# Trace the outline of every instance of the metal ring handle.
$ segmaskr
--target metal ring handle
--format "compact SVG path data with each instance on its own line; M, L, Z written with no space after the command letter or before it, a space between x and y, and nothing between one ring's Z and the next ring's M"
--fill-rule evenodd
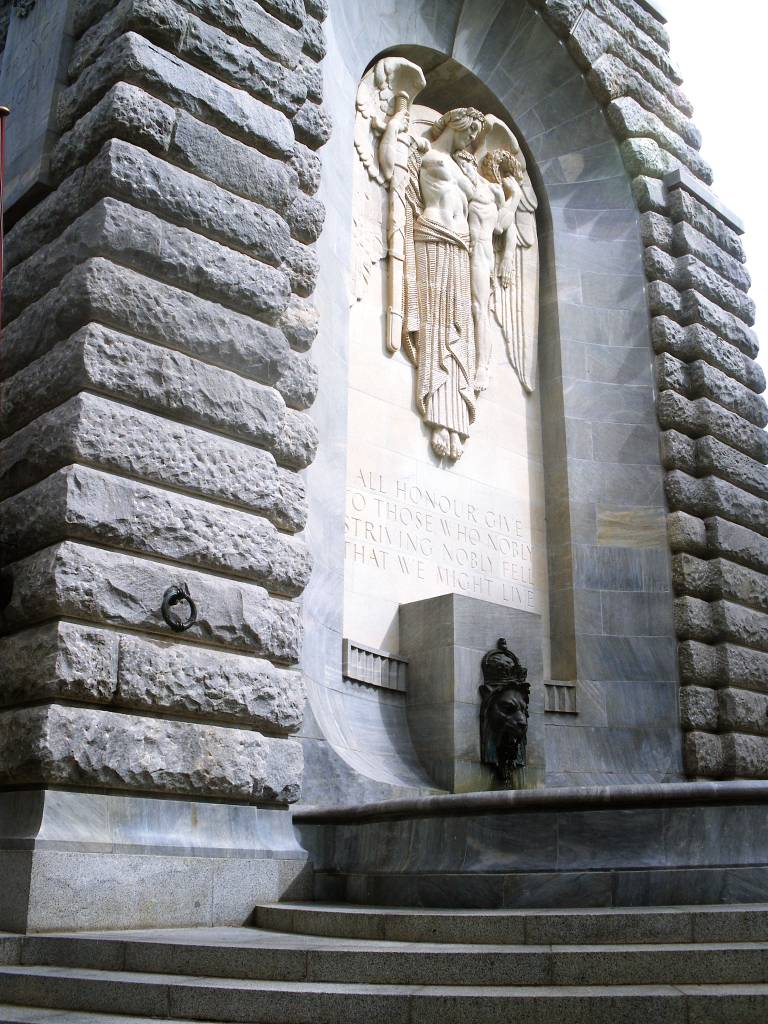
M193 626L197 619L197 610L196 605L190 594L187 584L170 586L164 593L162 604L162 614L165 621L175 632L184 632ZM181 604L185 604L189 607L186 617L182 618L174 608Z

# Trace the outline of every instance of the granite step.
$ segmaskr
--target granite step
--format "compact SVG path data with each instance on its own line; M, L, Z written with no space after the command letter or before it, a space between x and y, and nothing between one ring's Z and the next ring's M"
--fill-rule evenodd
M255 929L180 929L169 932L111 933L89 936L25 936L20 956L6 965L107 971L285 982L466 986L494 986L503 978L524 986L569 985L701 984L758 983L768 979L768 943L666 943L582 945L472 945L340 939L273 933Z
M691 1024L763 1024L768 1017L768 985L520 986L424 986L275 982L47 967L0 967L0 1000L36 1006L158 1019L216 1022L258 1022L262 1024L341 1024L432 1024L506 1024L516 1016L535 1023L561 1018L575 1024L588 1021L592 1024L648 1024L678 1024L682 1019Z
M768 903L731 905L675 906L643 908L583 908L552 910L451 910L428 908L403 908L311 903L285 903L256 906L253 919L257 926L276 932L354 939L383 939L396 941L479 944L549 945L633 943L703 943L768 942Z
M0 1024L157 1024L158 1017L142 1017L107 1014L100 1012L92 1013L37 1007L13 1006L9 1004L0 1004ZM165 1018L165 1024L215 1024L215 1022L192 1022L188 1017L185 1021L178 1018L172 1019Z

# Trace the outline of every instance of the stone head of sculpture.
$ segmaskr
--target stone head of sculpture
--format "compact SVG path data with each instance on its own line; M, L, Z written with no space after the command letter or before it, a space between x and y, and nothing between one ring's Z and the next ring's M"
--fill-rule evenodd
M482 131L485 116L477 109L470 107L452 109L441 116L430 128L428 134L429 141L436 142L447 131L452 131L452 141L451 146L452 152L471 151L474 143Z
M511 784L513 770L524 766L528 723L530 686L527 682L527 671L513 652L508 649L505 639L499 639L496 648L485 655L482 662L483 682L479 689L481 700L480 719L481 759L484 764L494 767L499 778L506 786Z

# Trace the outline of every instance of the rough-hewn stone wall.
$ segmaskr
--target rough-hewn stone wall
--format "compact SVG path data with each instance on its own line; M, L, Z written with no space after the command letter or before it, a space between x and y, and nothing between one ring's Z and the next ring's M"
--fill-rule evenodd
M299 796L303 756L294 734L301 725L304 693L298 662L301 641L300 596L312 563L302 536L307 503L300 470L312 461L318 438L306 410L314 399L318 376L309 354L317 322L310 300L317 270L313 244L322 226L318 151L330 129L321 107L324 0L71 0L75 43L58 112L61 135L50 158L55 189L18 221L7 238L0 461L0 535L5 555L0 688L0 783L72 785L283 804ZM197 624L177 634L160 613L165 589L185 583L197 605Z
M681 709L687 771L692 777L768 777L768 468L768 410L762 396L766 379L754 359L759 345L753 331L754 306L747 294L750 284L739 236L742 227L709 190L713 174L699 154L700 136L690 119L693 110L680 88L681 78L669 55L669 40L656 7L650 0L530 0L562 39L586 77L619 141L641 215L657 381L657 405L668 501L681 681Z

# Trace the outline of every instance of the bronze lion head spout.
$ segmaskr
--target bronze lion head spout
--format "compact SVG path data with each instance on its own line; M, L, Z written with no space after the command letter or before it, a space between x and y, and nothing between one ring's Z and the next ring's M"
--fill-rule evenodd
M486 654L482 661L483 683L479 688L481 698L480 721L481 759L483 763L494 768L500 780L507 786L511 785L512 776L515 769L524 767L528 724L530 685L527 681L527 670L507 645L506 640L502 638L497 643L496 648Z

